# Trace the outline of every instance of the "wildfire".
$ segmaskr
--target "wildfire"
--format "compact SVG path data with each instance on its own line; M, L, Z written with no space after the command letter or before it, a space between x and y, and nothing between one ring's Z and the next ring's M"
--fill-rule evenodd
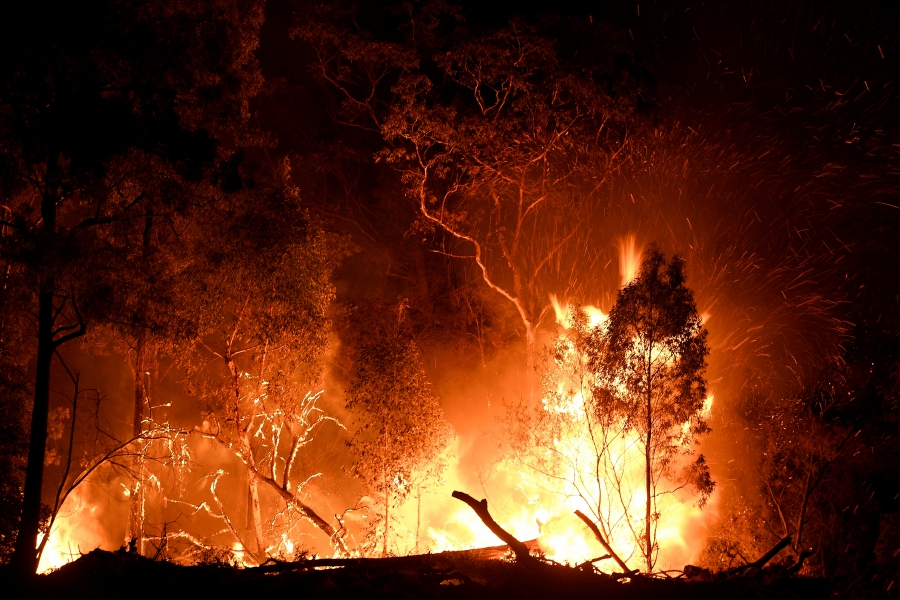
M545 452L554 452L565 458L567 473L543 473L522 465L521 457L506 459L498 466L496 477L507 482L510 493L524 500L505 507L496 507L496 517L510 533L521 540L536 540L545 557L562 563L579 564L607 554L593 535L574 514L575 509L593 516L602 511L605 521L616 524L609 532L609 543L631 568L640 568L641 555L632 531L638 526L632 515L640 515L647 496L642 488L643 464L636 434L623 435L610 446L615 465L622 474L620 489L592 472L597 457L586 423L582 397L575 395L564 405L547 398L543 399L542 410L561 413L571 418L572 426L555 439ZM705 525L714 496L704 514L686 495L666 494L658 500L657 542L659 547L658 568L679 568L696 558L705 539ZM441 528L428 528L434 552L498 545L498 541L468 507L462 506L452 513ZM613 570L617 567L610 561L597 563L598 568ZM704 410L710 411L713 399L710 395Z
M108 544L102 522L104 518L104 505L90 497L90 487L80 487L75 489L63 505L42 553L38 573L47 573L60 567L97 548L115 549L116 544ZM37 540L39 545L43 539L43 535Z
M548 374L550 393L542 397L541 408L545 416L554 418L551 441L507 459L498 467L498 476L507 481L517 497L525 498L514 510L500 508L498 517L511 534L522 540L536 539L546 557L559 562L579 564L607 554L596 538L573 513L578 510L603 523L609 545L632 568L642 568L638 533L643 525L639 519L648 498L644 485L645 463L638 433L623 422L613 423L604 430L605 438L598 443L598 431L584 397L591 393L590 375L577 381L568 380L560 372ZM708 518L676 482L661 482L673 491L657 495L656 542L658 546L657 568L678 568L695 559L704 541L705 522ZM437 551L464 547L496 545L496 541L471 511L464 507L455 512L442 530L429 529ZM571 360L580 361L573 343L565 336L576 324L576 311L580 311L584 324L592 331L606 323L609 315L596 306L571 307L551 294L550 299L557 322L564 331L556 344ZM623 287L638 274L642 250L637 247L634 236L625 236L619 243L620 274ZM708 395L702 411L702 417L709 417L714 396ZM683 429L686 434L691 423L683 423ZM610 563L597 562L600 569Z
M591 398L592 377L583 367L577 377L559 368L545 373L544 392L533 421L522 421L523 431L529 435L549 419L553 424L539 444L517 448L493 466L490 484L495 491L490 511L505 529L521 541L534 541L546 558L562 563L579 564L590 561L603 570L618 570L605 548L575 514L578 510L597 523L610 547L632 569L644 568L640 537L647 497L644 458L639 433L622 420L599 430ZM425 501L433 505L421 536L418 530L423 500L410 498L397 512L400 520L416 524L416 531L401 532L394 543L397 553L429 551L438 552L497 546L500 542L469 507L446 498L447 482L461 490L468 486L469 474L460 465L460 440L444 456L448 468L442 490ZM655 511L657 569L679 568L695 560L705 540L705 523L715 515L715 494L702 512L690 495L675 482L662 481L672 493L657 494ZM101 507L80 488L68 498L39 563L41 573L53 570L96 547L117 545L101 538ZM560 329L556 342L555 360L585 367L570 333L579 327L594 331L607 325L610 315L596 305L572 306L552 294L549 299ZM642 252L631 235L619 242L619 266L623 287L637 277ZM284 530L267 549L268 555L293 556L300 544ZM252 555L239 540L227 548L235 565L255 565ZM222 515L207 512L228 525L219 532L234 531L217 494L215 478L209 489ZM713 395L708 395L702 411L704 418L712 411ZM120 483L122 500L126 500L133 490ZM210 422L204 422L201 433L209 433ZM395 480L396 488L406 485L405 481ZM682 424L686 435L690 423Z

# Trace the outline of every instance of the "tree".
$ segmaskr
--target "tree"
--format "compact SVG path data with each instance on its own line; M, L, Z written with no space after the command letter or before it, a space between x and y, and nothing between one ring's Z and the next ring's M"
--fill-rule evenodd
M630 429L637 433L644 460L644 487L646 495L641 548L647 571L652 571L657 551L656 538L659 495L666 492L659 488L662 478L673 479L674 460L678 454L689 450L696 437L710 431L702 413L707 394L704 372L709 349L706 342L707 334L695 305L692 292L686 287L683 262L676 256L667 264L662 253L654 246L646 252L637 277L620 289L606 325L594 335L589 352L589 368L598 375L595 392L600 399L597 409L623 415ZM701 503L712 492L713 484L702 454L685 471L686 478L701 492Z
M319 395L307 392L319 382L323 357L328 347L329 321L326 314L335 293L329 277L346 251L344 239L326 232L301 209L295 189L289 187L258 195L255 203L208 215L203 231L218 230L219 238L212 244L204 237L195 238L197 260L186 276L192 281L183 290L182 304L196 328L190 351L183 353L180 362L188 374L188 391L199 398L206 423L197 433L215 440L234 453L246 468L256 556L263 561L267 551L264 517L260 502L260 483L278 494L289 510L310 521L344 551L342 540L335 537L335 528L302 499L303 483L298 483L294 471L298 451L311 441L314 430L332 420L315 405Z
M6 564L12 556L18 528L22 496L22 482L27 452L27 437L24 425L29 392L27 367L28 347L27 332L17 314L16 304L25 300L20 295L22 287L9 280L12 273L10 268L5 268L0 287L0 475L0 556L0 564Z
M896 461L871 458L898 456L898 429L896 415L900 393L898 370L900 363L900 337L896 321L869 295L865 307L853 307L853 327L841 353L817 372L808 374L787 394L759 386L736 403L736 426L753 434L745 453L753 459L756 489L734 491L732 502L745 509L717 532L718 543L707 549L707 561L720 564L742 554L750 539L760 548L770 547L778 540L791 535L791 549L797 570L803 566L804 573L842 581L842 593L852 597L891 583L897 571L897 557L895 552L897 501L900 488Z
M376 510L382 524L381 555L385 556L389 553L392 511L400 506L410 492L421 495L421 487L434 477L430 470L451 441L452 431L444 416L438 400L431 391L416 343L401 331L406 305L402 301L396 309L397 321L385 334L364 345L357 352L347 408L354 413L355 433L349 445L355 457L354 472L365 484L378 503Z
M484 284L514 306L524 333L527 367L533 366L537 330L549 309L548 293L573 293L570 287L591 257L584 258L590 239L590 216L598 191L617 162L641 98L650 98L639 64L608 47L610 32L597 25L556 21L542 28L517 19L496 30L474 26L456 29L459 10L443 2L429 2L396 11L407 39L389 42L367 33L360 34L355 13L334 8L314 10L298 19L297 36L308 42L316 53L315 71L326 86L340 96L337 118L354 127L379 133L388 144L380 156L399 171L419 217L414 230L432 235L438 253L473 261ZM554 40L567 38L566 48Z
M160 223L167 215L190 210L198 201L233 183L231 154L216 142L227 138L231 147L246 140L247 103L260 82L253 54L262 16L261 3L170 3L163 6L111 0L88 5L20 4L4 8L0 36L4 58L0 80L0 184L5 197L11 198L4 217L3 255L23 274L31 298L26 309L36 311L37 337L35 385L20 531L14 558L20 573L33 572L37 564L35 541L39 525L52 362L57 348L84 335L90 322L102 322L108 305L102 293L102 281L136 239L134 235L148 219ZM154 172L152 192L141 185ZM208 44L208 34L219 41Z

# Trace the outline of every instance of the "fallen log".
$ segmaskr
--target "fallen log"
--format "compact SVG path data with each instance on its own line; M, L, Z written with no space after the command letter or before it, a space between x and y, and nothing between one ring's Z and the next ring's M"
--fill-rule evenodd
M492 518L488 511L486 498L479 501L465 493L458 491L454 491L451 496L462 501L471 507L477 515L489 529L494 534L512 549L516 557L517 562L525 564L532 562L534 559L530 555L528 547L505 530Z
M272 558L255 569L264 572L280 572L321 568L326 567L335 568L402 569L434 567L453 563L460 560L490 561L495 560L502 560L509 550L509 545L504 545L464 550L451 550L435 553L419 554L404 556L337 558L304 558L294 561L280 561ZM536 539L523 543L530 550L536 550L540 548Z
M576 510L575 513L588 527L606 551L616 562L622 569L625 574L631 574L637 571L630 569L627 565L614 551L609 544L603 537L597 526L592 520L579 510Z
M577 565L575 568L580 570L584 570L593 567L594 563L611 558L610 554L606 554L583 562Z

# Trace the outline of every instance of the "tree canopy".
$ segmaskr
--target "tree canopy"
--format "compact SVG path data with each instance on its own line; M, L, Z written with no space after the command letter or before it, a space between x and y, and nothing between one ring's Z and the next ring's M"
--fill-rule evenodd
M667 263L664 256L654 245L646 253L637 276L619 291L605 327L595 335L589 354L589 366L597 376L595 393L601 397L597 410L611 410L625 419L627 426L638 433L644 456L645 488L646 495L642 549L647 570L652 570L655 559L658 486L663 476L673 480L672 461L680 452L688 450L696 437L709 431L703 412L707 391L704 375L708 353L707 332L697 311L692 292L685 286L684 263L677 256ZM700 455L685 473L701 494L701 504L713 489L704 457Z
M89 325L124 319L122 300L130 286L125 280L153 274L125 268L148 239L173 240L180 218L205 202L243 186L235 150L250 137L248 102L261 83L254 54L263 13L261 2L147 5L111 0L87 5L33 3L4 7L0 46L4 58L0 73L0 189L9 200L3 206L2 258L29 294L21 316L36 308L38 338L34 397L22 516L15 557L20 571L33 572L38 563L34 545L39 523L52 361L58 347L83 335ZM157 228L167 233L156 237Z
M353 471L365 484L378 504L373 508L381 521L381 554L386 556L391 546L390 536L392 513L418 485L424 483L426 471L435 467L440 453L446 450L452 438L452 430L445 420L438 398L434 395L421 361L420 352L414 340L404 333L403 324L405 304L402 300L396 308L396 322L388 328L387 335L381 336L362 346L358 351L354 366L354 377L349 390L348 409L354 412L356 430L349 446L356 459Z

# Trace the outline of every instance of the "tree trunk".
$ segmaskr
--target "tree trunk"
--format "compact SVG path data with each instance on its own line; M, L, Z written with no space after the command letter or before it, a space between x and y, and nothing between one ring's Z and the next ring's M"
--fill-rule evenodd
M652 467L653 407L653 349L655 329L651 324L646 342L646 377L647 381L646 404L646 428L645 463L646 506L645 521L645 554L647 573L651 573L653 568L653 537L652 532L653 484ZM652 292L649 304L649 314L652 322L653 312L653 301Z
M389 521L390 494L388 490L385 493L384 516L385 515L383 547L382 552L382 557L386 557L388 552Z
M12 561L16 571L21 574L34 574L39 566L36 547L40 523L43 475L48 427L51 365L55 346L53 336L54 312L54 280L49 278L43 283L38 302L38 344L33 409L32 408L29 450L24 489L21 519Z
M414 551L417 555L419 552L419 540L420 536L421 514L421 498L422 500L421 486L417 484L417 516L415 536L415 547Z
M266 552L261 514L261 510L255 461L252 455L252 451L249 436L242 432L241 437L241 445L245 454L248 468L248 481L250 501L250 509L253 521L255 537L257 545L257 556L262 559Z
M382 557L386 557L388 549L389 525L390 489L388 479L388 468L384 456L382 456L382 467L381 471L382 477L382 483L384 495L384 532L382 552ZM383 449L386 450L389 448L389 440L388 425L386 421L383 421Z
M35 379L34 399L32 411L29 450L24 489L21 518L12 561L15 571L22 575L35 573L38 566L37 539L40 523L43 475L46 447L49 407L50 382L52 359L57 346L54 336L54 325L56 317L54 307L55 279L51 276L41 279L38 300L38 344ZM47 186L41 197L41 235L45 249L52 249L55 241L57 213L57 203L59 199L59 191L56 183L59 167L57 154L52 152L48 156L46 182Z
M646 503L645 526L645 557L648 573L652 572L652 549L651 522L652 496L651 451L650 446L652 434L648 428L647 437L647 443L645 449L645 455L646 467L645 471L646 477L646 492L647 496ZM650 410L648 406L648 422L649 420Z
M265 547L259 497L257 470L248 429L249 423L244 427L240 402L240 373L230 354L228 352L225 356L225 362L232 379L232 391L234 395L234 405L233 412L235 423L238 433L243 459L247 467L247 471L249 494L249 510L252 518L254 531L257 547L256 556L261 559L265 554Z
M652 400L653 381L652 372L652 362L653 332L651 328L647 352L646 363L647 390L646 395L646 423L645 466L646 503L645 524L645 558L647 573L651 573L653 567L652 522L651 524L653 499L652 493L653 489L652 482L652 441L653 423Z
M142 553L143 529L142 501L143 491L143 461L141 456L134 456L131 467L135 475L130 496L130 508L126 538L138 553ZM134 388L133 427L132 436L137 439L143 433L143 422L144 404L146 395L145 380L146 363L145 365L146 344L145 337L142 333L137 339L135 349L134 376ZM135 444L141 444L139 439Z

